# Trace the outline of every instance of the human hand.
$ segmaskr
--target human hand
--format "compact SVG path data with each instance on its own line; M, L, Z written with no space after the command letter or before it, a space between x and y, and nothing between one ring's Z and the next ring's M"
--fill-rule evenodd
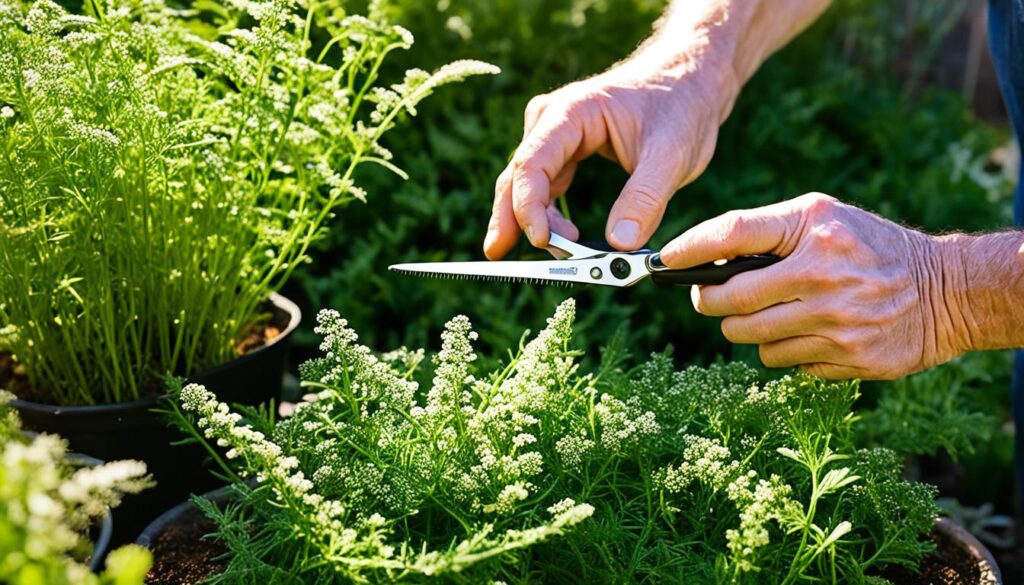
M683 75L658 71L638 63L629 62L605 73L534 98L526 109L523 139L509 165L497 180L493 209L484 246L487 258L500 259L515 245L522 227L533 246L546 247L550 229L575 241L579 231L555 209L553 201L567 191L579 162L596 152L618 163L631 175L609 215L606 230L607 241L620 250L632 250L643 246L658 226L673 192L700 175L712 157L719 127L733 101L725 68L696 64Z
M970 349L969 328L964 324L965 312L956 307L959 287L958 264L943 240L910 230L825 195L812 193L784 202L755 209L730 212L696 226L669 243L661 252L662 261L671 268L685 268L737 255L772 253L784 259L769 267L737 275L721 285L692 288L693 306L702 314L725 317L720 325L726 338L735 343L758 344L761 360L769 367L801 366L810 373L828 378L892 379L942 363Z

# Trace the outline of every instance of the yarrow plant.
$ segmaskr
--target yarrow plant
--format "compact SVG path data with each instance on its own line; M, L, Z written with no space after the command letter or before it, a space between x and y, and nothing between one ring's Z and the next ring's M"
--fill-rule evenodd
M231 550L225 570L210 582L378 583L417 582L428 575L460 583L798 583L885 583L879 575L889 564L913 568L932 546L925 537L936 515L933 488L903 480L898 455L885 449L859 450L852 443L854 383L833 384L797 374L761 384L753 370L738 364L676 370L666 352L627 372L612 348L594 373L582 373L570 345L575 304L569 299L505 367L493 372L474 372L476 336L465 316L447 323L428 388L419 387L414 371L424 354L404 351L378 356L365 347L336 311L322 311L318 318L323 356L304 364L300 374L309 393L291 416L277 420L233 411L200 385L181 389L174 419L195 440L205 441L233 482L231 504L194 500L217 524L216 535Z
M87 531L127 494L134 494L150 486L145 464L137 461L117 461L93 467L73 467L67 456L65 443L58 437L44 434L32 437L22 434L18 415L7 406L14 396L0 389L0 536L0 582L18 585L141 585L151 562L149 552L140 547L128 546L111 552L106 561L107 569L102 575L94 575L83 561L92 553Z
M86 0L84 14L70 14L53 1L0 0L0 346L14 355L30 386L58 403L114 402L140 397L167 371L186 375L233 358L243 339L268 318L260 306L286 281L341 205L367 197L353 179L362 164L376 163L403 175L379 140L437 87L474 75L497 73L496 67L476 61L457 61L430 73L415 68L389 87L379 84L378 73L389 52L411 48L412 34L386 20L378 2L370 2L368 16L349 15L338 0L235 0L176 9L159 0Z

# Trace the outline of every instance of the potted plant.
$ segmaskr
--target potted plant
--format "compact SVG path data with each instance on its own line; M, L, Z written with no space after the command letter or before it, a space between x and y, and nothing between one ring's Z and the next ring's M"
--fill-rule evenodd
M50 0L5 0L0 3L0 345L0 381L20 398L14 404L30 428L61 432L77 450L108 459L135 457L148 461L161 486L152 495L173 502L197 486L195 455L169 449L170 435L154 410L164 392L166 373L203 382L226 400L255 405L276 397L281 385L283 342L300 318L294 304L273 295L303 261L341 206L366 195L354 182L355 169L372 162L398 172L380 138L438 86L497 69L474 60L451 63L432 73L410 69L400 83L382 87L377 72L389 53L412 46L410 32L388 23L374 2L367 17L347 14L338 0L301 4L286 0L251 3L201 2L182 10L159 1L87 0L81 14L71 14Z
M105 464L66 452L66 443L57 436L44 434L30 435L23 432L18 414L9 407L14 395L0 390L0 582L16 585L128 585L141 584L150 564L150 552L138 546L125 546L108 554L111 532L110 508L117 506L125 494L136 494L151 485L144 462L120 461ZM89 539L90 529L97 535L92 543Z
M448 322L431 376L416 374L424 353L403 351L379 355L356 343L356 335L335 311L322 311L317 319L323 356L301 366L303 385L311 392L289 417L278 420L235 413L200 384L183 387L175 406L177 422L186 433L225 450L217 459L230 487L159 518L137 542L154 548L158 568L163 554L179 555L183 543L167 537L170 526L192 525L191 546L199 531L211 533L205 546L187 553L216 561L205 566L217 582L418 582L429 576L455 582L656 583L909 583L931 568L950 569L960 558L944 524L936 524L935 488L903 479L899 455L885 448L859 449L853 444L857 383L829 383L801 374L765 381L742 363L675 369L669 353L656 354L637 368L623 369L621 338L612 341L595 371L583 373L571 344L574 304L569 299L508 364L493 371L474 372L476 336L464 316ZM154 583L174 582L174 573L150 575ZM208 518L207 526L195 527L198 510Z

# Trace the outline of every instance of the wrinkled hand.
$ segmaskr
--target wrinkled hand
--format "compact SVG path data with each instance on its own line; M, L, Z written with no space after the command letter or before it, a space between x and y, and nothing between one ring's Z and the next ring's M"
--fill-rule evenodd
M719 125L731 103L724 104L712 75L697 68L682 80L644 71L642 67L626 64L603 74L534 98L526 108L524 137L507 169L497 179L493 211L484 245L485 254L491 259L502 258L515 244L522 227L533 246L546 247L550 229L575 241L579 231L554 208L553 201L567 191L579 162L596 152L621 164L631 175L609 215L606 231L607 241L621 250L637 249L645 244L659 224L669 200L677 189L696 178L706 167L712 157Z
M947 361L969 349L958 322L962 314L949 305L956 302L949 283L957 267L938 238L910 230L823 194L808 194L796 199L756 209L730 212L692 228L662 249L661 259L670 267L683 268L736 255L770 253L784 258L771 267L739 274L721 285L692 288L694 306L702 314L724 317L720 326L726 338L735 343L758 344L762 361L769 367L801 366L812 374L830 378L892 379Z

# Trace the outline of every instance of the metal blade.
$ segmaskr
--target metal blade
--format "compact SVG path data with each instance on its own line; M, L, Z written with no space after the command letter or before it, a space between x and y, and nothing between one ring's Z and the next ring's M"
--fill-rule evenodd
M392 265L388 270L412 275L448 279L459 279L488 280L504 282L522 282L538 284L549 284L569 286L587 281L582 275L573 274L579 272L580 267L567 266L571 261L554 260L550 261L478 261L456 262L411 263Z
M614 276L610 266L616 255L575 260L524 261L488 261L409 263L389 266L389 270L407 274L443 278L495 280L505 282L522 282L563 285L582 284L594 284L621 287L630 286L649 275L645 265L645 256L624 256L619 262L628 262L629 268L624 275Z

